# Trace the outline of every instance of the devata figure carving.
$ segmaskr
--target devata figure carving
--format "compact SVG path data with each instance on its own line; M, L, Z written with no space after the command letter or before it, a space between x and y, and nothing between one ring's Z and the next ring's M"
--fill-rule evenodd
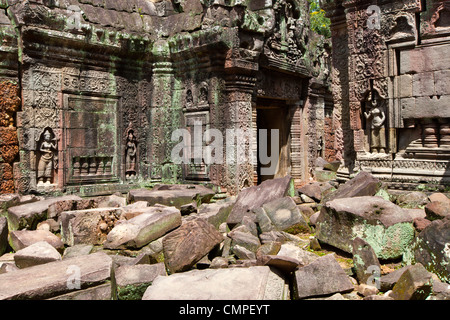
M380 100L376 91L370 93L368 98L366 102L366 110L371 109L367 112L364 112L365 117L370 124L370 152L375 153L386 153L386 137L384 124L385 124L386 117L384 109L384 103Z
M57 169L57 156L55 155L56 149L56 143L52 142L52 133L51 129L46 129L43 134L43 140L40 145L39 152L40 150L40 156L38 164L38 184L51 184L53 175L53 168Z
M137 145L136 138L134 134L133 130L129 130L128 133L126 145L126 178L128 179L137 177L136 176L136 159Z

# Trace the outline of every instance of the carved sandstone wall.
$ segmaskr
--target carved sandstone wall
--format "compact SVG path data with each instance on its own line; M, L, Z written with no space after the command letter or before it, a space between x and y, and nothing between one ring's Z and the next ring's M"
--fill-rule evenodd
M449 1L398 1L392 2L359 0L355 1L323 1L322 5L332 21L333 45L333 91L336 115L340 113L343 136L343 156L349 173L360 169L370 171L376 176L402 188L412 186L420 182L435 184L445 184L450 182L448 136L449 113L448 102L450 97L447 89L449 78L449 48L447 43L450 35L449 13Z

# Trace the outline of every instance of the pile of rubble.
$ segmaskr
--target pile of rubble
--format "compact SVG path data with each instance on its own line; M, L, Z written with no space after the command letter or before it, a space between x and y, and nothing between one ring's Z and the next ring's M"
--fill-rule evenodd
M426 195L415 193L394 198L369 174L362 172L353 179L340 185L334 182L311 182L295 191L290 177L269 180L240 192L238 196L217 200L214 190L198 185L159 185L152 189L131 190L124 198L121 194L86 199L71 195L51 198L31 196L5 195L1 197L0 240L0 299L59 299L68 300L91 299L151 300L180 299L237 299L241 300L326 299L404 300L409 299L450 299L449 281L450 237L449 199L443 194Z

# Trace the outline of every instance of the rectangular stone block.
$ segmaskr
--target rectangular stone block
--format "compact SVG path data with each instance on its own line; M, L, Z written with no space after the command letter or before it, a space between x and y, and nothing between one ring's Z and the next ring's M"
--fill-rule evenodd
M152 285L147 289L142 300L283 300L287 299L285 287L285 280L266 266L254 266L256 267L242 268L216 269L195 270L156 278Z
M9 208L7 217L10 230L17 230L26 228L31 229L36 226L39 221L44 221L47 217L47 213L49 206L59 201L72 200L81 200L81 198L77 196L70 195L66 196L51 198L36 202L21 205Z
M435 87L435 91L436 95L442 96L443 95L450 95L450 87L449 83L450 75L450 70L443 70L441 71L437 71L434 73Z
M407 98L412 96L413 94L412 79L412 75L403 75L399 76L398 81L398 94L400 98Z
M106 254L102 252L92 254L48 263L27 268L4 274L0 274L0 300L44 299L53 297L73 291L102 284L110 279L113 260Z
M120 208L99 208L94 209L71 211L66 211L61 213L61 233L63 242L71 246L78 244L86 244L101 245L106 240L108 232L113 228L115 223L124 211Z
M440 45L417 48L409 50L404 50L400 51L400 74L415 73L420 73L430 71L447 70L450 63L450 44L443 44L445 45Z
M411 100L407 98L401 100L401 113L403 119L413 118L417 119L424 118L446 118L450 117L450 108L447 107L450 105L450 95L447 95L439 97L435 96L429 97L430 96L419 97L415 99L414 105Z
M414 74L413 77L412 96L418 97L427 96L434 96L435 94L434 83L434 73L432 72L423 72L425 73Z

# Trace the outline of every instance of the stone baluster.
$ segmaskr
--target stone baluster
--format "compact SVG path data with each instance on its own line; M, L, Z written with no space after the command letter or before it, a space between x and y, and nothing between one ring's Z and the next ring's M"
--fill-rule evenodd
M441 121L439 133L440 135L440 142L439 146L442 148L450 148L450 120L448 119L442 119Z
M81 176L85 176L88 175L89 171L89 163L87 158L80 158L81 168L80 174Z
M423 128L424 142L424 147L429 148L437 148L439 143L438 134L439 132L437 123L436 123L431 119L426 119L422 121Z
M80 159L79 157L75 157L73 161L73 176L76 177L80 176L81 165L80 164Z

